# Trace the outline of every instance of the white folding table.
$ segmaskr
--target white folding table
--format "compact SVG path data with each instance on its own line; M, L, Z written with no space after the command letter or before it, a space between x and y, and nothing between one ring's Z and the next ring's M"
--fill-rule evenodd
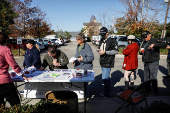
M78 99L84 99L84 113L86 113L86 89L87 91L86 84L87 82L91 82L94 81L94 71L92 70L88 70L86 75L85 77L82 72L82 75L84 76L80 77L76 76L75 69L61 70L57 69L59 70L51 71L37 71L31 72L28 74L24 74L28 77L29 77L33 78L27 82L25 80L25 83L23 85L25 84L24 93L24 97L27 98L45 98L44 94L50 90L69 90L73 91L78 94ZM12 77L13 82L24 82L24 80L22 77L14 76L16 77ZM62 73L58 74L57 75L57 71L59 71ZM10 73L15 71L11 70ZM19 86L21 86L20 84ZM69 74L70 73L72 74Z

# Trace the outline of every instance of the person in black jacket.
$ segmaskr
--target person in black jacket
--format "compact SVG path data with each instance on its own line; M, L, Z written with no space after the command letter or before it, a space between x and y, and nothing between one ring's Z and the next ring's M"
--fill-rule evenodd
M33 66L37 69L40 69L41 65L40 53L39 49L35 43L35 41L33 40L27 40L26 45L27 48L25 52L25 58L23 63L23 67L24 69L29 67Z
M148 86L146 90L149 92L151 91L156 95L158 95L157 77L157 75L159 66L160 54L160 48L166 48L166 44L159 41L155 38L151 38L151 33L149 31L145 31L142 35L142 39L143 37L144 39L140 46L141 48L139 52L140 52L141 55L142 53L142 60L144 63L144 81L152 80L152 84L149 84L152 85L153 92L150 87L151 86Z
M102 71L102 80L104 84L104 91L105 89L104 97L109 98L111 95L111 91L110 74L111 68L114 67L114 62L115 56L118 52L118 45L116 40L112 38L107 38L108 34L108 29L106 27L102 27L100 30L99 36L100 35L102 36L102 40L101 38L99 45L98 50L97 49L99 56L100 54L100 63Z

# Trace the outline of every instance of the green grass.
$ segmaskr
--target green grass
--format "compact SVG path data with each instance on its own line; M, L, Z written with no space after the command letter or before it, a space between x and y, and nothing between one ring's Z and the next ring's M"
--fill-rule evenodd
M11 50L13 55L15 56L19 56L19 49L15 50ZM20 56L24 56L25 54L25 50L24 49L20 49Z
M160 55L167 55L168 54L168 50L166 49L160 49ZM122 53L123 49L123 48L119 48L119 53L117 54L124 54Z

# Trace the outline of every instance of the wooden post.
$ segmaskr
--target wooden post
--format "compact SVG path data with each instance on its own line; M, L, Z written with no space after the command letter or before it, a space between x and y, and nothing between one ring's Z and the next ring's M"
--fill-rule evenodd
M164 26L162 36L161 38L164 38L164 35L166 26L166 22L169 9L170 1L170 0L168 0L167 10L166 13Z

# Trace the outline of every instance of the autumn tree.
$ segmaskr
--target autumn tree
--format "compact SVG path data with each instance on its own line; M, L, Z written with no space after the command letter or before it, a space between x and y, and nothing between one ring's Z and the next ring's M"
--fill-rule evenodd
M124 28L120 30L128 34L143 34L141 33L145 30L148 30L152 32L150 33L157 32L156 26L157 20L161 15L163 10L160 7L160 3L161 5L162 1L148 0L121 0L121 3L125 6L126 10L126 12L124 12L124 17L122 17L124 22L118 22L118 25L115 26L118 28L116 28L118 31L121 23L122 28Z
M4 38L7 39L9 34L12 33L10 31L10 27L8 27L12 24L14 24L14 18L17 17L17 12L16 14L13 10L13 6L9 1L5 0L0 0L0 30L2 30L4 34Z
M42 11L41 10L38 6L36 7L31 7L31 4L32 0L24 0L23 2L19 0L7 0L10 1L12 5L13 3L14 8L13 9L18 15L18 17L14 20L15 22L16 23L10 26L12 32L11 35L13 37L22 36L26 37L30 36L40 38L40 37L44 37L49 32L50 28L51 25L48 23L45 17L46 17L46 14Z
M46 21L45 15L46 17L46 13L43 12L43 10L42 12L38 6L37 6L34 11L34 13L30 16L29 23L30 27L29 32L29 34L37 38L41 38L48 34L48 32L50 29L50 23L49 25Z

